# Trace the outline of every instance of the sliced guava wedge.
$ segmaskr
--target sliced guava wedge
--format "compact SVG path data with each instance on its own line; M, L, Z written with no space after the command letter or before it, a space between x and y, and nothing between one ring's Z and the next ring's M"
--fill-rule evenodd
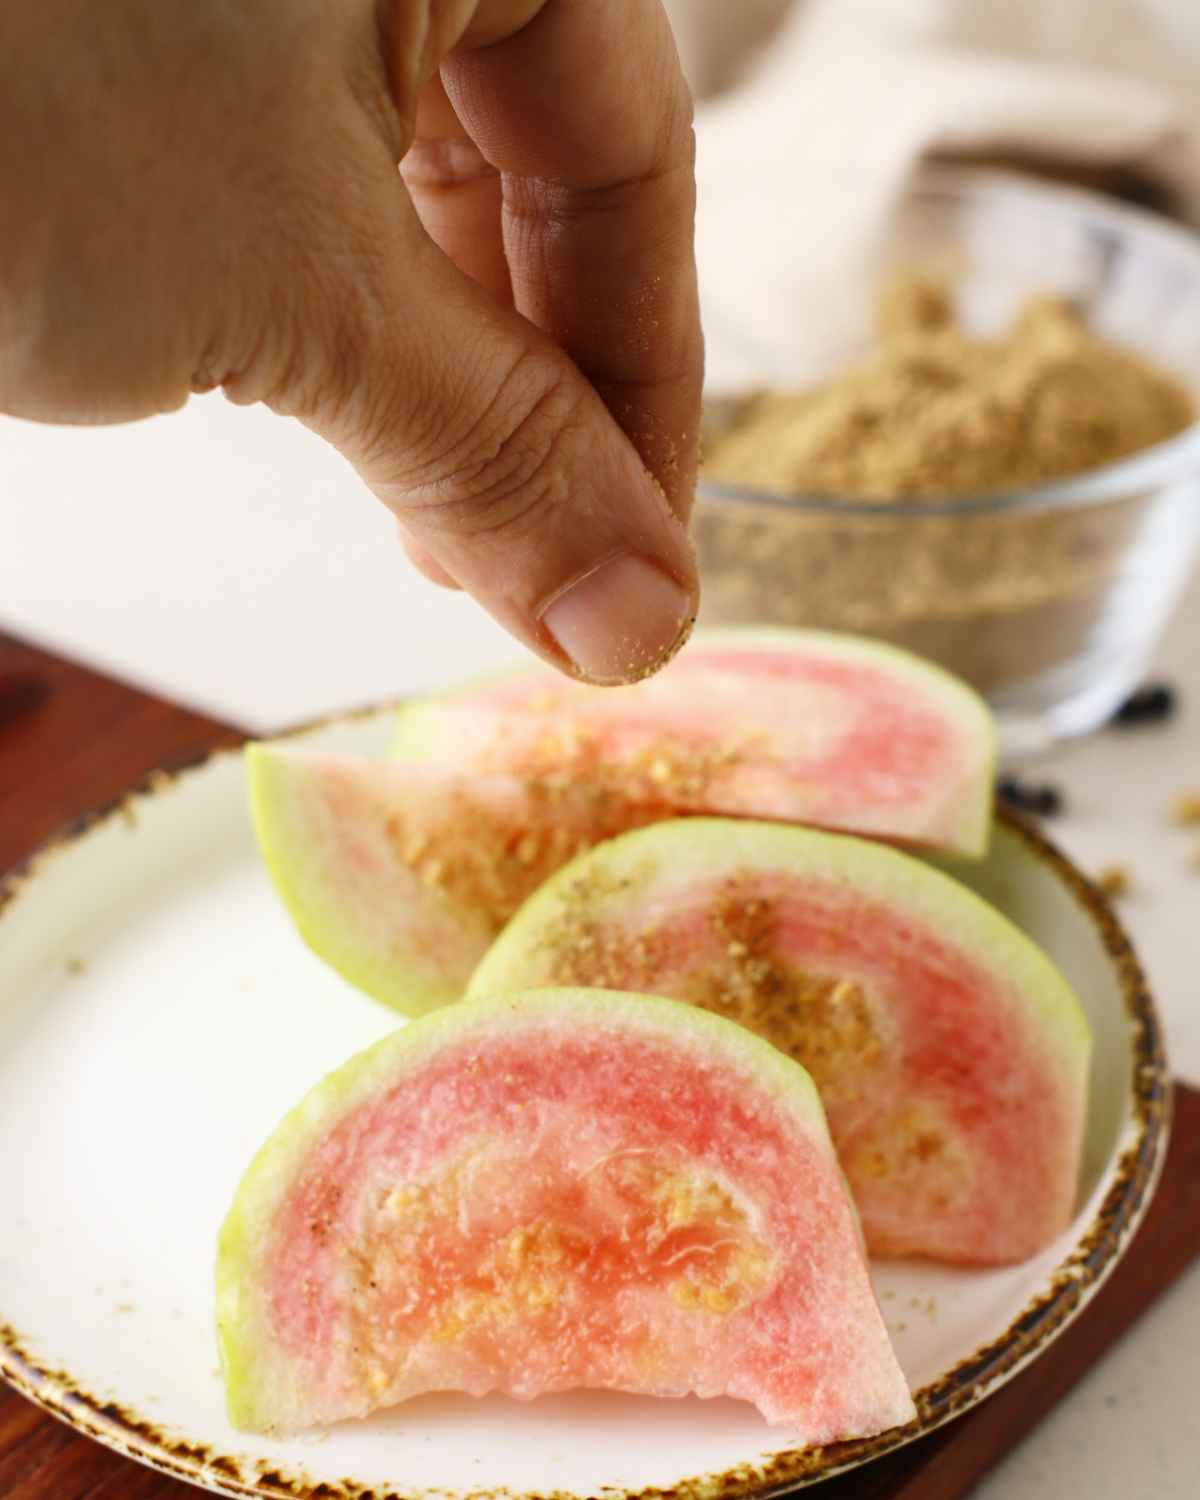
M754 1403L769 1422L789 1425L803 1444L870 1435L913 1418L915 1410L874 1298L855 1217L811 1081L801 1067L731 1022L663 999L578 990L541 992L457 1006L404 1027L327 1078L283 1121L246 1172L220 1236L217 1276L218 1325L230 1416L239 1429L285 1433L356 1417L427 1391L502 1392L519 1400L588 1386L663 1396L732 1396Z
M963 683L922 659L888 645L844 635L788 630L737 629L700 634L658 675L630 687L600 688L574 683L544 668L523 670L412 703L400 711L395 758L467 771L576 779L638 801L655 800L681 813L736 815L808 824L976 856L983 854L990 830L995 751L993 722L984 701Z
M1049 1244L1071 1221L1079 1180L1090 1049L1090 1032L1075 993L1051 961L1009 921L956 881L901 852L856 838L746 821L689 818L657 825L598 846L557 873L518 913L480 964L467 995L546 985L601 986L667 995L741 1022L807 1067L820 1092L835 1145L860 1212L868 1247L877 1256L919 1255L968 1265L1018 1262Z
M253 820L264 862L299 932L316 954L366 993L406 1014L417 1015L455 1001L497 932L528 895L577 853L603 839L669 815L661 805L633 805L613 792L568 780L548 782L497 775L464 777L437 770L268 742L248 745L245 752Z

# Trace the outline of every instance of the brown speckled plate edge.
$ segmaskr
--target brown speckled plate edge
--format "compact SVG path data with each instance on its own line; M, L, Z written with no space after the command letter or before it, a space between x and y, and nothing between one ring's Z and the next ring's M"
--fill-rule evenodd
M1058 877L1095 927L1116 970L1131 1028L1131 1103L1133 1138L1118 1162L1109 1191L1069 1257L1054 1272L1048 1290L1031 1301L1000 1336L915 1393L917 1419L869 1439L774 1454L768 1462L686 1479L668 1490L604 1491L610 1500L760 1500L830 1478L921 1437L971 1407L1012 1378L1086 1307L1117 1263L1147 1211L1164 1160L1169 1131L1171 1093L1159 1017L1133 946L1105 897L1030 821L1001 807L997 819ZM0 1323L0 1377L58 1419L136 1461L217 1493L317 1500L576 1500L549 1492L398 1490L367 1489L352 1481L317 1484L300 1473L256 1466L165 1433L145 1417L89 1395L67 1373L42 1367L24 1350L18 1332ZM183 767L156 771L107 806L75 820L0 881L0 913L56 857L111 819L130 816L136 805L220 758L240 752L233 747L215 750ZM330 721L372 717L378 708ZM325 727L324 722L296 732L307 735Z

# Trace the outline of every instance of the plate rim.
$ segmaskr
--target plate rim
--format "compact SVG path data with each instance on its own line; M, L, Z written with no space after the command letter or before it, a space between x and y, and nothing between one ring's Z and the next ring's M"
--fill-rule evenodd
M1157 1006L1131 940L1104 893L1026 816L998 803L994 819L1051 870L1091 921L1115 970L1130 1027L1131 1091L1121 1137L1133 1136L1118 1157L1108 1192L1069 1253L1049 1275L1047 1288L1029 1301L1001 1334L912 1395L918 1412L914 1420L871 1437L826 1446L783 1450L762 1463L686 1478L672 1486L673 1500L761 1500L827 1480L925 1436L977 1404L1014 1377L1084 1310L1115 1268L1147 1212L1163 1166L1170 1130L1172 1087ZM247 1472L239 1458L165 1432L144 1415L89 1394L69 1373L43 1366L23 1346L19 1333L0 1318L0 1378L52 1416L127 1458L215 1493L306 1500L430 1500L430 1490L371 1489L349 1479L333 1485L275 1464ZM195 757L154 769L112 799L73 818L0 877L0 921L29 885L57 859L118 818L129 818L137 806L241 751L254 735L212 747ZM262 739L291 740L394 712L399 704L381 704L328 716ZM606 1500L659 1500L661 1489L605 1490ZM463 1492L459 1500L499 1500L500 1491ZM520 1498L503 1490L504 1500L536 1500L532 1494Z

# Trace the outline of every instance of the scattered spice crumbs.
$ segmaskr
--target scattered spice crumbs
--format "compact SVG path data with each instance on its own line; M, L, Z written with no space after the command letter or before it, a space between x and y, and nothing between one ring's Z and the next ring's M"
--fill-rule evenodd
M72 957L67 959L65 968L68 974L72 976L77 976L85 972L86 964L82 958L76 957Z
M778 942L779 900L768 884L757 884L744 877L732 876L715 892L706 915L707 935L690 946L686 958L674 951L679 941L664 924L635 932L595 921L591 907L597 896L622 887L593 872L575 881L560 897L559 920L541 956L540 983L651 991L664 968L680 971L675 997L740 1023L801 1063L813 1077L828 1106L852 1098L860 1085L860 1074L886 1070L891 1063L866 992L853 981L807 974L780 957Z
M1179 794L1174 801L1172 812L1174 822L1182 826L1200 825L1200 791L1187 791Z
M1115 899L1128 894L1131 888L1131 880L1128 868L1120 864L1113 864L1102 870L1096 878L1096 884L1105 895Z

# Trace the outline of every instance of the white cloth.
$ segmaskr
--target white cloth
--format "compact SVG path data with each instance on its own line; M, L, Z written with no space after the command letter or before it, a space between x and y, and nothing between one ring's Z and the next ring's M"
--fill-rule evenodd
M1169 189L1184 215L1200 223L1200 7L1192 0L792 0L668 0L684 60L698 92L698 252L712 386L733 389L757 378L801 378L861 315L873 250L912 168L930 154L976 155L999 151L1061 163L1131 167ZM780 325L795 321L795 369L758 367L763 349L778 350Z

